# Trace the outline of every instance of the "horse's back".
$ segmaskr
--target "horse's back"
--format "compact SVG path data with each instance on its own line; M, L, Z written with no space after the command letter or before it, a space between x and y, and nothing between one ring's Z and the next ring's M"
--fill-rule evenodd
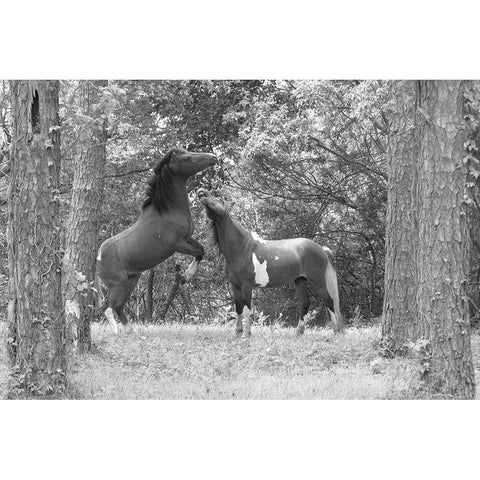
M322 263L328 260L327 254L324 248L308 238L295 238L280 240L274 240L268 241L264 244L265 248L268 252L270 257L277 257L285 259L286 262L296 262L313 261Z

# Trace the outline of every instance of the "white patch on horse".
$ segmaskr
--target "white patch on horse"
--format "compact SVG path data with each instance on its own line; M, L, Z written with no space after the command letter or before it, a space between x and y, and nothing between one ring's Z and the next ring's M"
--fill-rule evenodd
M266 244L266 241L259 236L256 232L252 231L251 234L254 240L255 240L261 243Z
M101 261L101 250L99 250L97 258L98 261Z
M244 332L248 337L250 334L250 310L245 304L242 312L244 325Z
M274 260L279 260L279 257L277 256L273 257L276 259Z
M187 282L190 281L196 272L199 262L198 260L194 260L189 266L187 270L185 272L184 277Z
M117 334L118 332L118 326L116 321L114 315L112 308L106 308L105 315L109 323L112 327L113 328L115 333Z
M260 263L254 252L252 254L252 259L254 267L255 281L259 286L264 287L269 283L269 277L267 271L267 261Z

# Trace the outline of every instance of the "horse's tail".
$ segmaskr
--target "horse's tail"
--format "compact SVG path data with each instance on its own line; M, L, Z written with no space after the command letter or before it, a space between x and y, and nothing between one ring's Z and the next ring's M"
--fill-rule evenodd
M336 320L336 329L339 331L343 331L344 327L344 323L340 308L339 299L338 284L334 258L331 250L325 247L324 246L324 250L327 255L328 261L326 271L325 273L327 290L334 303L334 313Z

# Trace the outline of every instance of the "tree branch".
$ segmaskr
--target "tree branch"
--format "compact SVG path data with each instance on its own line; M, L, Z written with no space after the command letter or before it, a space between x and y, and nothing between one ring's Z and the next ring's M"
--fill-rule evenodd
M122 177L134 174L147 172L148 171L152 169L148 166L147 168L135 169L129 170L129 171L112 174L105 175L105 178L115 178Z

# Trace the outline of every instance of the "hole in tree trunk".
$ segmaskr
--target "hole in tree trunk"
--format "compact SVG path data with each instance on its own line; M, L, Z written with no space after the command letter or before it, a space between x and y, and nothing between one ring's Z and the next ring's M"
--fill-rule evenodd
M34 92L31 108L31 117L32 129L33 133L39 133L40 131L40 120L39 103L39 99L38 92L36 89Z

